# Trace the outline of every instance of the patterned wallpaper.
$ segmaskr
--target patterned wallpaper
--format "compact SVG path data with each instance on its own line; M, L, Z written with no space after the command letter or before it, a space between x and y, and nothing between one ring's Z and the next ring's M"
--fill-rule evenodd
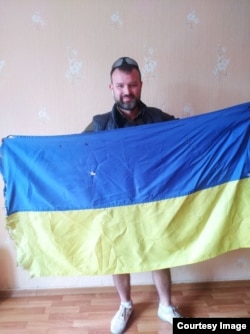
M250 0L72 0L0 0L0 132L1 138L13 134L41 135L74 133L81 132L87 125L94 114L110 111L113 101L108 88L110 66L119 56L131 56L139 62L143 79L143 90L142 99L146 104L160 108L169 113L182 118L249 101L250 91ZM15 268L15 251L4 227L4 204L1 196L0 259L6 267L9 258L13 264L2 277L6 286L46 286L53 283L46 281L30 281L20 268ZM174 276L176 280L198 280L203 278L194 274L190 277L189 270L181 268ZM240 259L241 267L249 270L250 253L246 251ZM204 280L208 278L210 270L208 265L206 270ZM230 276L232 272L230 268L221 277ZM106 282L106 278L98 278L96 284ZM244 269L237 278L246 275ZM15 279L10 277L9 270Z

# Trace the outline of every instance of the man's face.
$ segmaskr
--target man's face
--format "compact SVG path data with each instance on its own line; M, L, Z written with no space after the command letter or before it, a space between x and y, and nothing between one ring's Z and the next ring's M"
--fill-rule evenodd
M134 110L137 106L138 102L141 97L141 93L142 83L140 79L140 75L136 69L134 69L130 72L124 72L117 68L114 71L112 75L112 81L109 87L110 87L115 101L121 109L129 111L130 110Z

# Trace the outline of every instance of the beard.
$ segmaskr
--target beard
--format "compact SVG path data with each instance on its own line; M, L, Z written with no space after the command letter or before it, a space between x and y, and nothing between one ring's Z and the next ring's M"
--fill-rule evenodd
M128 96L133 98L129 101L128 102L124 102L122 98L120 99L122 100L116 100L116 102L119 108L123 109L124 110L133 110L138 106L139 100L138 98L137 100L137 98L133 96Z

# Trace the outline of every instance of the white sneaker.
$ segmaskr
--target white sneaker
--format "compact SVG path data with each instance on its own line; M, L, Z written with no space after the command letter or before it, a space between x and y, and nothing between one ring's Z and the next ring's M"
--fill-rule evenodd
M130 306L132 307L125 307L125 306L121 304L119 309L113 318L111 322L111 333L114 334L121 334L123 333L125 329L129 319L133 311L133 305Z
M173 324L173 318L183 318L183 316L176 311L176 307L171 305L167 307L162 305L160 302L158 310L158 317L162 320L171 324Z

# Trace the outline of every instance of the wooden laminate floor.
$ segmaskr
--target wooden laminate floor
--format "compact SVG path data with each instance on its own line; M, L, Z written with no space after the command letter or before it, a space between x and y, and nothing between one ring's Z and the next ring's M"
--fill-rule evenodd
M109 333L110 321L118 307L119 301L113 287L104 288L92 288L37 291L16 292L10 296L0 291L0 334L6 334L105 334ZM250 281L234 281L232 282L224 282L181 284L173 285L172 291L173 303L179 307L179 311L186 317L197 317L250 318ZM132 292L135 309L128 327L126 333L165 334L172 333L172 326L158 319L157 315L158 299L154 286L132 286Z

